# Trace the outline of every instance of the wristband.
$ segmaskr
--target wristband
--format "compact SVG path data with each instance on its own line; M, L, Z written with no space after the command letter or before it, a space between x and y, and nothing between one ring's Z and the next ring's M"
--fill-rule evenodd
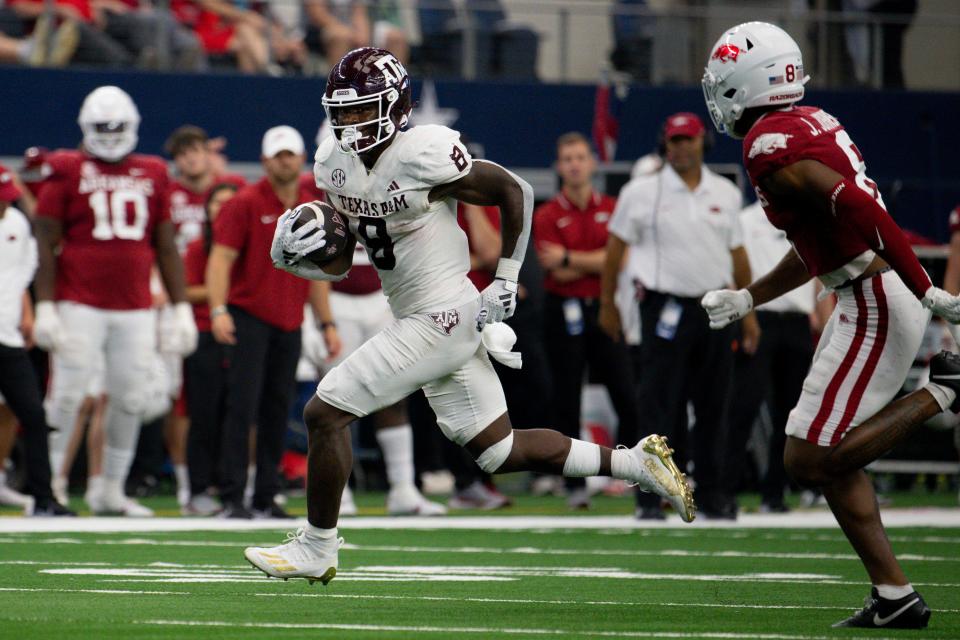
M323 331L329 328L336 328L336 323L333 321L325 321L318 323L319 329Z
M510 259L512 258L500 258L498 264L495 276L496 278L505 280L516 283L518 280L520 270L522 263L521 261Z
M226 305L219 305L212 308L210 312L210 317L212 319L220 315L227 314L229 313Z

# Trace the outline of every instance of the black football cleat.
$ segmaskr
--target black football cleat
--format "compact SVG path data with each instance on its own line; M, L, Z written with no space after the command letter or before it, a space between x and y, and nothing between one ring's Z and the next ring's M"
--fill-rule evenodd
M864 608L850 617L831 625L835 628L846 627L875 628L921 629L927 627L931 612L922 598L916 591L900 599L891 600L880 597L875 586L871 591L870 597L866 598Z
M62 505L54 499L50 498L37 501L32 509L27 515L35 517L76 517L77 513Z
M931 359L930 366L930 381L952 389L956 392L956 398L949 408L955 413L960 413L960 355L947 351L942 351Z

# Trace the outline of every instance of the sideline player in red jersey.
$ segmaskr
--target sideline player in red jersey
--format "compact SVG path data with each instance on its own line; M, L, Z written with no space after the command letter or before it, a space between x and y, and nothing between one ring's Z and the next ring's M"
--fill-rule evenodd
M187 247L202 235L203 228L207 222L205 204L213 187L224 183L244 187L246 181L239 175L218 173L207 133L197 126L183 125L172 132L165 143L164 149L174 162L176 174L169 184L167 195L170 219L174 227L176 245L182 257L186 255ZM183 388L183 358L169 350L168 339L175 330L175 315L173 306L166 304L159 309L158 320L159 349L167 378L166 387L173 401L173 406L164 425L164 438L173 466L177 487L177 503L184 508L191 498L186 457L187 437L189 422Z
M703 80L706 104L718 131L743 140L743 158L751 181L770 222L785 232L793 248L772 271L740 291L724 290L708 292L701 301L715 329L724 326L758 306L816 277L838 296L838 304L824 332L800 397L787 422L786 468L797 482L821 489L843 531L862 560L874 587L862 610L833 626L917 628L926 627L931 611L909 583L893 553L882 525L873 484L862 468L906 439L925 420L947 409L960 410L960 356L941 352L931 363L931 383L892 403L914 359L931 312L955 323L960 322L960 299L932 286L901 230L887 213L877 185L866 176L863 157L836 118L817 107L794 105L804 97L805 74L800 49L788 34L774 25L751 21L728 30L713 47Z
M116 86L103 86L90 93L84 101L78 121L83 133L83 149L52 153L47 162L49 170L37 204L37 229L39 268L35 283L37 298L35 336L37 344L54 354L48 421L59 430L50 439L54 462L70 438L79 406L98 362L105 361L105 382L109 400L106 419L103 475L89 478L87 500L92 512L147 516L153 512L125 496L122 488L135 452L147 389L144 384L155 344L155 316L151 310L150 271L156 259L164 285L175 307L175 322L170 349L184 355L195 349L197 334L190 305L186 302L182 263L174 242L174 231L164 204L169 177L163 159L134 153L140 117L132 98Z

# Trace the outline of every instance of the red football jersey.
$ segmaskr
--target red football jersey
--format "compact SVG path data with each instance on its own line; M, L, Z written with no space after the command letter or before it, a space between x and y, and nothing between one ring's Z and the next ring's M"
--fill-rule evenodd
M151 307L150 273L154 258L154 235L158 224L170 218L164 205L169 179L165 162L160 157L134 154L117 163L104 162L80 151L58 151L48 159L47 176L37 203L37 215L56 219L62 223L62 246L56 268L56 299L72 301L103 309L122 310L147 308Z
M170 218L174 225L176 234L176 243L181 255L185 255L186 249L190 243L201 236L206 217L204 206L209 193L210 189L200 192L195 192L182 182L178 180L171 180L167 196ZM242 176L231 174L215 177L213 185L225 183L235 184L238 188L245 186L245 181Z
M837 119L817 107L803 106L771 112L763 116L750 130L743 143L743 160L752 184L770 222L783 231L813 276L821 275L836 270L871 248L848 224L829 213L829 208L817 211L797 202L774 202L759 186L760 179L784 167L804 159L815 160L829 167L854 183L873 198L885 209L882 198L875 183L866 176L864 160L858 149Z

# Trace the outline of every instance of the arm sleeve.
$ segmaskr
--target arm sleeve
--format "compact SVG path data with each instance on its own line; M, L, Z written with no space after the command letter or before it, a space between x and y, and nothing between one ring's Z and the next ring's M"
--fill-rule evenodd
M932 286L929 277L920 264L906 237L884 208L878 202L849 179L844 179L836 184L831 193L831 204L834 215L848 224L874 251L888 262L918 299L922 299L927 289Z
M249 216L243 198L233 197L222 205L221 211L214 222L213 229L213 243L221 244L242 252L247 240L247 229L249 225Z

